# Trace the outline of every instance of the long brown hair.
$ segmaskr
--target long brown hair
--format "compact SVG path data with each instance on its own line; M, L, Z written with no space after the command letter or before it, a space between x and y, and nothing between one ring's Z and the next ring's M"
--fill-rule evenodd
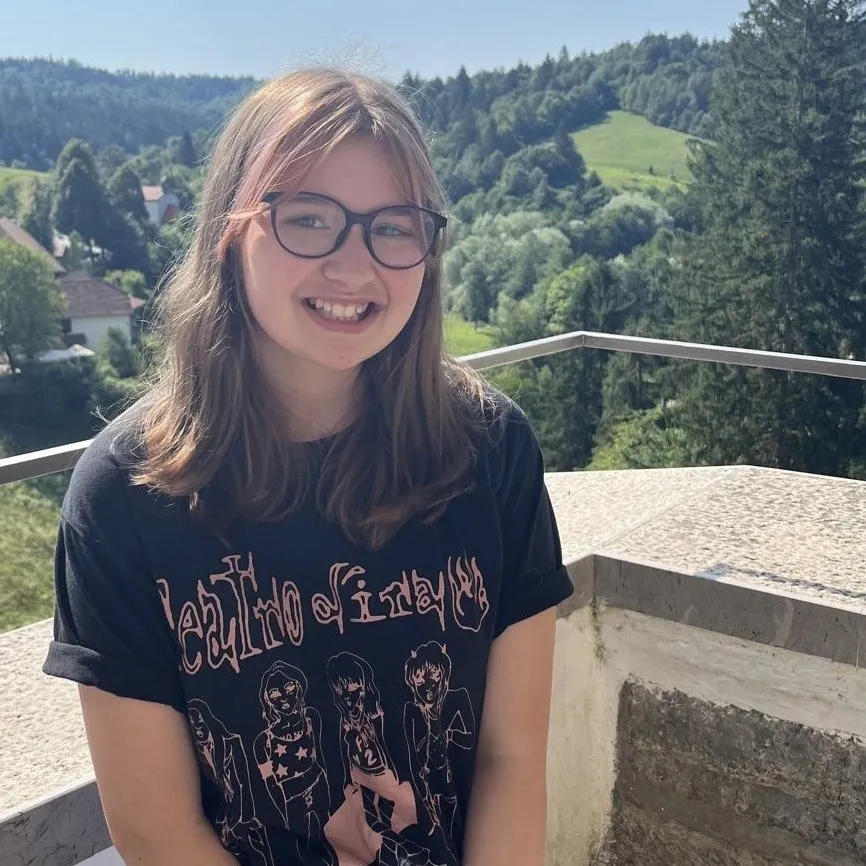
M338 143L351 136L369 136L387 148L406 191L418 205L441 211L445 205L422 131L407 101L390 85L370 77L329 68L313 68L287 74L258 88L237 108L224 129L211 156L191 247L162 294L161 310L166 346L155 382L137 414L145 452L133 480L175 497L188 497L192 511L219 532L238 517L271 521L287 516L316 485L318 509L356 542L379 548L413 515L432 521L468 485L473 457L473 421L490 393L475 374L449 357L444 349L440 248L428 261L417 305L405 328L389 346L363 364L360 379L365 391L361 419L332 441L323 462L315 463L309 446L287 441L273 399L257 366L253 343L257 327L246 300L236 247L247 222L261 212L261 197L276 187L291 190Z

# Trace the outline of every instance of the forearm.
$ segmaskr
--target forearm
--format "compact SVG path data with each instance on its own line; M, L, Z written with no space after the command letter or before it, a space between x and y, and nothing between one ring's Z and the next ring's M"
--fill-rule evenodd
M114 843L127 866L238 866L238 861L222 846L216 833L210 825L203 821L186 828L161 832L120 834Z
M518 760L497 760L479 763L476 768L471 797L464 845L462 866L499 866L504 863L513 863L522 866L542 866L544 859L546 827L546 781L544 769Z

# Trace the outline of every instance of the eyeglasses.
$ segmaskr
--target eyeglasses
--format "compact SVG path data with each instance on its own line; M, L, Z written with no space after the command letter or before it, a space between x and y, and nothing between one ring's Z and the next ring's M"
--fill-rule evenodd
M283 198L283 193L271 192L262 199L270 209L272 228L277 241L283 249L295 256L313 259L327 256L339 249L345 241L353 225L362 226L365 244L372 257L382 266L392 269L407 269L419 266L437 247L443 230L447 224L446 217L431 210L411 205L388 206L366 213L353 212L334 199L324 195L302 192L290 199Z

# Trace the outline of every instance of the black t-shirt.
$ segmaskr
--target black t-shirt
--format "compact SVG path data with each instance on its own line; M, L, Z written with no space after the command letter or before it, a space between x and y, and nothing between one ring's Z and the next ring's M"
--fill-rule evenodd
M43 670L122 696L170 705L186 716L199 759L204 810L226 848L245 866L365 866L369 864L459 864L480 724L488 656L493 640L509 626L559 603L572 592L545 483L538 441L520 410L509 401L498 409L478 450L473 489L455 499L432 526L412 520L383 548L374 552L354 545L310 505L281 523L235 523L221 543L191 518L184 502L129 484L127 455L112 426L101 432L77 465L63 506L57 551L55 634Z

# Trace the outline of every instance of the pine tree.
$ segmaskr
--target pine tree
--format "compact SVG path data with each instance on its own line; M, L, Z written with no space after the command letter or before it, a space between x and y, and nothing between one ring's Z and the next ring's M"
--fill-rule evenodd
M34 181L31 188L29 197L24 207L21 218L21 226L48 251L52 251L54 243L54 233L51 216L52 204L54 193L51 183Z
M62 177L74 159L83 163L89 172L98 177L99 173L93 153L89 145L81 139L73 138L68 141L59 155L55 168L55 173L58 179Z
M580 352L568 352L552 357L547 364L552 374L545 394L546 404L537 414L545 417L540 433L546 453L550 454L551 466L559 470L571 470L585 466L590 459L602 411L602 389L608 356L596 350L584 350ZM579 330L619 332L634 306L635 299L627 294L612 265L587 256L552 280L546 291L545 303L548 333L559 334Z
M198 156L190 134L187 130L182 137L178 148L177 159L180 164L189 167L194 167L198 161Z
M138 174L128 165L122 165L113 174L108 184L108 193L112 203L118 210L129 215L142 224L146 223L148 218L143 196L141 180Z
M112 207L107 212L107 222L103 245L111 253L110 260L113 269L139 271L147 277L151 276L151 264L148 251L147 240L141 225L130 215Z
M728 64L715 91L711 108L714 142L694 146L694 190L707 231L689 242L680 297L681 335L687 339L791 353L837 356L866 355L863 283L864 272L863 223L858 209L866 176L863 112L866 107L866 32L862 0L753 0L730 38ZM745 462L832 474L845 473L863 388L850 382L805 375L703 365L687 370L680 408L696 462Z
M59 230L65 233L77 232L91 249L94 242L104 245L110 235L111 207L104 189L98 176L93 169L92 163L74 157L67 165L58 182L54 208L54 223Z

